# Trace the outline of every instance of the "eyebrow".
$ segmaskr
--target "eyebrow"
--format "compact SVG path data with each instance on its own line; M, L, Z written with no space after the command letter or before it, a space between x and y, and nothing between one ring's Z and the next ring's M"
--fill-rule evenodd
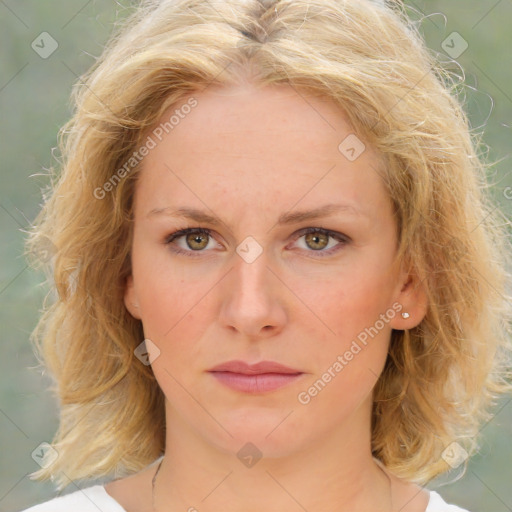
M328 204L315 209L283 213L277 221L277 225L288 225L332 215L339 212L345 212L354 216L359 216L368 217L367 213L364 212L352 205L346 204ZM165 215L175 217L186 218L201 223L206 223L217 226L224 224L220 219L201 210L187 207L182 207L174 209L170 207L152 209L146 216L149 217L156 215Z

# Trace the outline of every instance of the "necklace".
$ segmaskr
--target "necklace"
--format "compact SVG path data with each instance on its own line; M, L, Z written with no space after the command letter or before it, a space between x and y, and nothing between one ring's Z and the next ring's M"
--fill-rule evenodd
M152 508L153 512L155 511L155 506L154 502L155 494L155 486L156 478L157 476L163 461L163 458L162 458L152 479Z
M375 462L381 471L386 477L388 481L389 485L389 490L390 512L394 510L393 506L392 483L390 478L386 471L382 468L379 462ZM162 458L152 479L152 508L153 512L155 512L155 506L154 502L155 494L155 486L156 478L163 462L163 458Z
M380 464L380 463L376 462L379 468L386 477L388 481L389 487L389 496L390 508L390 512L394 511L393 497L392 488L392 484L390 476L387 473Z

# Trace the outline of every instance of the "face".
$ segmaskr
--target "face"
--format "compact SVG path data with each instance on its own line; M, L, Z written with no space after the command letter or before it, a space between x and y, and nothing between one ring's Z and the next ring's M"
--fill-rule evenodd
M369 145L355 139L344 114L334 103L298 93L290 86L246 87L214 88L191 96L198 102L169 129L152 132L156 144L144 159L135 192L132 273L126 285L125 304L130 313L142 322L156 378L166 397L168 429L181 429L226 450L235 451L250 441L266 454L285 455L331 435L367 436L370 427L371 393L386 359L391 330L411 328L421 322L420 298L406 272L391 266L398 242L392 204L381 180L383 163ZM234 366L212 373L212 368L234 360L250 364L271 360L291 370L268 367L250 370ZM161 117L164 123L185 100ZM402 319L400 310L410 312L409 320Z

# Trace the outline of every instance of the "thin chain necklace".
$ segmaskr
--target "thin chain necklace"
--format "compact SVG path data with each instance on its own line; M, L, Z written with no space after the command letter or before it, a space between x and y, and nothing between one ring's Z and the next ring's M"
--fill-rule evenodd
M382 472L386 477L388 481L389 485L389 494L390 508L390 512L393 512L394 508L393 506L392 483L390 478L386 471L381 467L379 463L376 464ZM162 458L152 479L152 508L153 512L155 512L155 486L156 478L163 462L163 458Z
M386 477L388 481L389 485L389 498L390 508L390 512L394 511L393 497L392 488L392 484L390 476L387 473L381 466L378 462L377 464L379 468Z
M155 498L155 486L156 478L157 476L163 461L163 458L162 458L153 477L152 482L152 508L153 512L155 512L155 502L154 504Z

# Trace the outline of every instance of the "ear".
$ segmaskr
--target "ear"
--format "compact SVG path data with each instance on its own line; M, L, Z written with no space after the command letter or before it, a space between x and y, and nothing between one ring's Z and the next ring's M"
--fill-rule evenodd
M421 323L427 312L428 306L428 301L426 292L423 284L415 273L411 271L404 271L402 270L393 301L399 303L402 307L396 316L391 320L390 324L393 329L400 330L412 329ZM405 319L402 317L402 313L408 313L409 317Z
M124 302L125 306L131 315L135 318L141 320L138 301L133 281L133 276L129 275L126 279L124 295Z

